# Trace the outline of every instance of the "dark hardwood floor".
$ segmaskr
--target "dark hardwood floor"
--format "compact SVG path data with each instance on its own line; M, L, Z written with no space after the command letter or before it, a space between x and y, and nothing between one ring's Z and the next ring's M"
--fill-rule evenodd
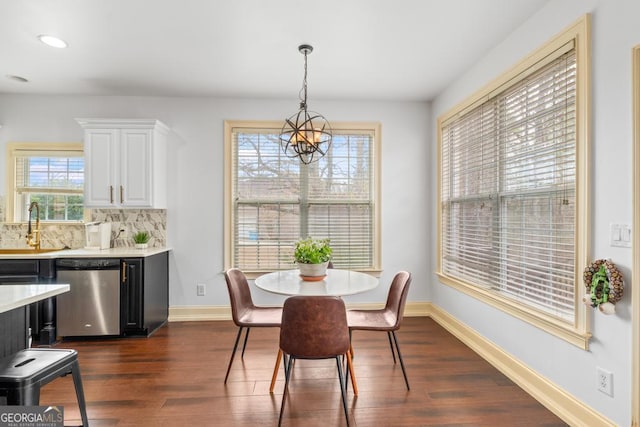
M230 321L214 322L179 322L166 325L150 338L136 338L62 342L55 347L78 349L89 418L91 426L277 426L284 381L282 366L274 394L268 392L278 346L278 329L252 328L244 360L237 357L226 385L223 380L237 329ZM400 366L393 364L386 333L354 331L353 342L355 352L354 365L360 396L354 397L350 387L347 401L352 426L562 426L563 422L432 320L424 318L405 318L401 329L397 332L412 390L406 390ZM342 410L335 361L298 360L294 370L283 425L292 426L346 426ZM81 424L71 376L52 381L42 389L40 405L64 405L66 426Z

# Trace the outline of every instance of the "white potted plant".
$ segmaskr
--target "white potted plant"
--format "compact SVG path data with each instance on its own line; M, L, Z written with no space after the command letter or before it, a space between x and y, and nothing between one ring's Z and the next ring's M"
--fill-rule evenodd
M148 242L150 239L150 234L146 231L138 231L140 232L136 232L133 236L133 240L137 249L146 249L148 246Z
M329 239L313 239L311 236L306 238L298 240L295 244L294 257L300 271L300 275L304 278L323 278L326 274L326 270L332 255L332 250Z

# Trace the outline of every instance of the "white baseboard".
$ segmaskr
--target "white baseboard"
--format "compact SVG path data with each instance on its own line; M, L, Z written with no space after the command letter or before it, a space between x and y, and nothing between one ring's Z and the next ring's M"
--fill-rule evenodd
M405 317L427 316L431 318L500 371L565 422L572 426L609 427L614 427L615 424L547 379L536 373L519 360L506 352L440 308L428 302L407 302L405 309ZM186 306L182 307L169 307L169 322L184 321L232 320L229 306ZM382 304L349 304L346 308L359 309L371 309L382 308Z
M587 426L594 427L599 426L613 427L617 425L544 377L532 370L522 362L506 352L437 306L431 304L430 311L430 317L495 367L543 405L571 426Z
M229 306L174 306L169 308L169 315L168 320L169 322L190 321L209 321L232 320L231 311Z

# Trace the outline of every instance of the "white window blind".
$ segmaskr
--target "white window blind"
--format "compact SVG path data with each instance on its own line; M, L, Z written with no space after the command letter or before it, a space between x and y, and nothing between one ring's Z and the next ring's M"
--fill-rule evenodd
M28 217L28 208L32 201L38 202L40 209L40 219L44 221L81 221L84 216L83 196L84 178L84 161L82 149L57 149L47 150L42 148L36 149L30 148L28 143L21 146L11 150L14 174L13 178L14 192L13 196L15 217L16 221L26 221Z
M441 270L443 274L472 285L495 291L516 302L570 323L574 320L575 301L576 153L576 54L573 45L566 45L554 55L493 93L479 104L443 123L441 129Z
M231 128L232 232L232 265L247 271L265 271L293 268L293 249L295 241L302 237L329 238L333 249L333 263L336 267L358 269L371 269L376 267L376 203L374 147L375 131L358 129L334 129L331 149L318 161L305 166L298 158L289 158L282 152L279 142L280 126L251 128L238 126Z

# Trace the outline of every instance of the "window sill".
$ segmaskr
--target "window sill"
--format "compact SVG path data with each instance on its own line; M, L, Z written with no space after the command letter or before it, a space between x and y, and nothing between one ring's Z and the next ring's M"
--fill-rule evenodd
M442 283L460 291L478 300L488 304L502 311L528 323L540 329L584 350L588 350L591 333L587 331L581 331L550 316L530 308L519 305L492 290L476 287L437 272L438 277Z

